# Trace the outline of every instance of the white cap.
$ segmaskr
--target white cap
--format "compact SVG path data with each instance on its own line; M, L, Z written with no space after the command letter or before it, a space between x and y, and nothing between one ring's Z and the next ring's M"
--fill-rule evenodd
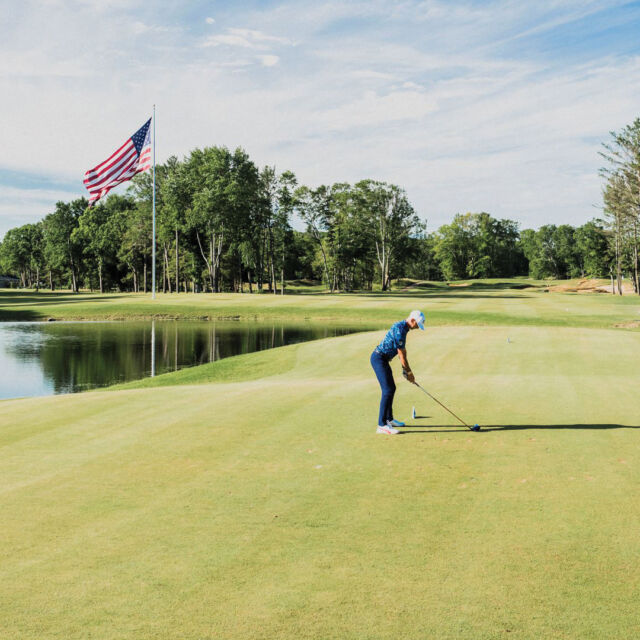
M408 320L413 319L417 322L418 326L421 330L424 330L424 325L425 317L423 313L421 311L417 310L413 310L410 314L408 318Z

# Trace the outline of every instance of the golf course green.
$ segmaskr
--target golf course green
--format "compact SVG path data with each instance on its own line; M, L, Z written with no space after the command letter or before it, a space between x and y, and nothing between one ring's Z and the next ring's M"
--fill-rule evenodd
M640 403L638 387L640 307L637 297L547 292L539 283L485 281L458 287L416 284L389 294L254 296L236 294L147 296L0 292L0 320L155 317L313 318L366 324L378 330L247 354L97 392L0 401L0 638L23 639L452 639L591 639L640 637ZM368 357L388 326L415 308L425 311L427 331L412 331L407 340L408 357L418 382L470 424L479 423L483 431L473 434L416 388L402 380L397 359L392 362L397 385L395 416L408 423L400 436L375 435L379 390Z

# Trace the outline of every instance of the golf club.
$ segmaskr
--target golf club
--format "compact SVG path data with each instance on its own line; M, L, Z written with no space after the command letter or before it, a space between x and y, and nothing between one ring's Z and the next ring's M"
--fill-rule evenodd
M436 398L432 395L418 383L414 381L413 384L419 388L427 395L438 404L457 419L458 421L470 430L476 432L481 430L481 427L477 424L470 426L449 409ZM408 379L407 375L405 371L403 371L403 376Z

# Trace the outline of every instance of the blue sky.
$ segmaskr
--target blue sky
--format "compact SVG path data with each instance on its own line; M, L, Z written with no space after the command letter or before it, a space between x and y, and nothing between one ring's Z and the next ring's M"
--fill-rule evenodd
M572 0L465 2L437 0L319 2L207 2L169 3L150 0L3 0L0 15L0 237L11 227L38 220L52 210L57 200L84 196L83 171L101 161L148 118L154 101L157 105L158 161L205 145L243 146L257 164L295 171L300 181L310 186L369 177L401 184L430 230L450 221L456 212L483 211L519 221L524 229L548 223L580 224L597 215L600 199L599 148L610 132L640 118L640 2Z

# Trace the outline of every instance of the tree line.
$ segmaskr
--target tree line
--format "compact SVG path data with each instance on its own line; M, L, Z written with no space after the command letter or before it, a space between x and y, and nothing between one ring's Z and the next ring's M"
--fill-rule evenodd
M258 168L241 148L232 152L223 146L194 150L182 162L174 157L156 168L156 197L158 288L163 291L256 291L284 292L286 279L322 279L331 290L371 289L376 279L384 291L389 288L391 279L401 273L423 227L404 191L397 186L371 180L314 189L299 185L293 172L278 173L273 167ZM152 245L152 176L149 172L135 177L125 195L112 195L90 208L85 198L55 204L55 210L39 222L8 230L0 247L0 266L5 273L17 276L22 287L68 287L73 289L148 291L150 284ZM304 232L295 231L290 224L296 212L308 227Z
M549 225L520 231L517 221L495 218L486 212L457 214L451 223L429 233L400 186L374 180L309 187L299 184L293 172L257 167L244 150L219 147L197 148L182 160L172 157L156 167L157 269L159 290L169 292L191 291L284 292L287 280L321 280L330 291L389 290L392 279L446 280L524 276L543 278L615 277L620 292L623 275L629 276L638 292L638 233L640 229L640 119L605 144L606 160L603 217L578 227ZM85 198L59 203L40 222L9 229L0 245L0 273L17 277L22 288L86 288L99 291L149 291L151 286L152 227L152 177L150 172L135 177L125 195L111 195L90 208ZM294 214L306 228L298 232L291 225Z
M611 232L610 250L612 254L611 267L612 282L615 277L618 293L622 296L622 278L626 273L632 281L635 293L640 294L639 263L640 225L640 119L637 118L632 124L625 127L620 132L611 132L611 140L603 145L605 149L601 154L607 165L600 171L606 182L603 191L603 211L607 225Z

